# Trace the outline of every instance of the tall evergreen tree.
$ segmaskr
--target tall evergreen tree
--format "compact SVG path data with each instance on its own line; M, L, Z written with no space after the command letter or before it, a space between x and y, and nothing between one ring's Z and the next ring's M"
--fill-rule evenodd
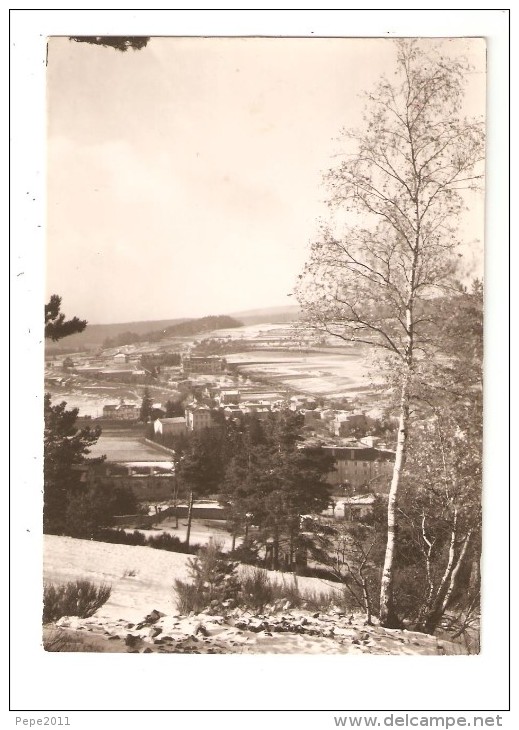
M139 418L140 421L146 423L148 422L152 414L152 407L153 403L151 398L149 389L146 387L144 390L140 409Z
M197 498L213 493L217 488L218 475L213 468L214 464L211 451L207 441L199 435L195 435L188 443L188 447L177 463L176 474L179 485L188 498L188 520L186 538L186 544L189 545L192 522L192 512L194 503Z
M101 432L100 427L79 429L76 425L78 409L67 410L65 402L52 406L50 393L45 393L44 400L44 508L43 522L44 532L60 533L65 529L67 508L71 496L76 493L79 485L80 474L76 467L84 462L89 452L89 447L97 442ZM88 323L76 317L66 321L64 314L60 311L62 300L60 296L53 294L45 306L45 338L57 341L67 336L82 332Z
M297 429L298 419L289 411L275 415L260 425L256 418L244 423L246 427L241 433L241 443L228 465L219 500L228 508L230 528L234 535L245 532L254 524L258 539L271 548L270 560L273 567L280 566L282 553L286 556L286 564L292 566L297 552L302 545L302 518L305 514L320 513L328 506L330 490L325 478L332 469L331 461L320 449L314 452L297 448L299 433Z
M49 393L44 397L44 415L45 419L44 446L44 532L59 533L65 531L67 507L71 496L77 493L80 487L80 473L75 467L86 462L89 452L89 447L96 443L101 433L101 428L78 428L77 424L78 408L67 410L65 402L52 406Z

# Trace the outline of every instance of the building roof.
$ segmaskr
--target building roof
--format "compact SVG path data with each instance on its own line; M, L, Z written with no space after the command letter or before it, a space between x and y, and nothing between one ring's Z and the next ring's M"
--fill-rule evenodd
M181 423L185 424L185 418L183 417L171 417L167 418L160 418L155 420L158 421L163 424L176 424Z
M117 404L108 404L103 406L103 410L117 410L122 408L126 409L130 408L135 410L139 408L138 404L124 403L121 403Z
M220 356L216 355L206 355L208 356L197 355L185 354L187 355L183 355L183 359L188 359L200 361L220 360L224 359Z
M125 462L118 462L119 464L130 467L141 468L151 467L165 469L173 471L174 469L174 463L171 461L127 461Z
M332 455L337 458L344 457L348 458L351 454L351 452L354 452L357 459L368 461L387 460L394 458L394 451L383 449L378 449L375 447L370 447L364 444L357 442L345 445L332 445L326 444L322 445L322 448L332 452Z

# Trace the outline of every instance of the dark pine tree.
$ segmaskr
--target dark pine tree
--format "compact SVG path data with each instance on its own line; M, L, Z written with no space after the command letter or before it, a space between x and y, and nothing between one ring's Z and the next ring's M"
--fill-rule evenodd
M143 397L140 410L139 420L142 422L147 423L151 417L152 411L152 401L149 390L147 387L144 390Z
M45 338L53 341L57 341L65 337L73 334L80 333L86 328L87 320L80 320L78 316L66 321L65 316L60 310L62 300L60 296L53 294L45 306Z
M44 433L44 533L60 533L65 530L67 509L70 497L80 489L80 473L77 467L85 462L89 452L89 447L96 443L101 433L101 429L88 427L79 429L76 424L79 409L66 410L66 402L51 406L50 394L45 394L44 403L45 428Z

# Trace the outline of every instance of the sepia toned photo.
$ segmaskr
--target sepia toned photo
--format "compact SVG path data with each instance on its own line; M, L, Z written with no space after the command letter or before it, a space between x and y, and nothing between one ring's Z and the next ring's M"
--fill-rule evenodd
M47 145L43 546L43 646L46 652L457 656L479 654L481 623L483 400L483 334L486 54L485 38L349 38L98 36L49 36L46 43Z

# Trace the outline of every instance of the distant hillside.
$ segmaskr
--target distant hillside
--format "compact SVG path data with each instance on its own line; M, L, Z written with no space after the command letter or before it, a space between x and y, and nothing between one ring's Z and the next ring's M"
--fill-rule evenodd
M260 324L264 323L281 324L298 320L301 308L297 305L284 306L269 308L249 310L231 313L231 316L240 320L246 325Z
M132 333L126 333L110 340L106 340L104 344L108 347L117 346L137 341L143 341L156 342L169 337L182 337L205 333L214 330L235 328L243 326L243 322L226 315L219 315L187 320L161 329L145 332L140 335L133 333L133 339L129 337Z
M215 320L224 321L225 317L181 318L173 319L104 324L89 324L83 333L70 336L63 340L56 343L47 343L46 352L72 352L85 349L95 349L101 347L108 340L113 340L129 333L139 335L136 341L145 339L143 335L162 333L161 338L165 332L171 336L185 336L209 331L213 329L224 329L248 325L267 323L282 324L298 320L300 308L296 305L250 310L233 313L227 316L228 324L215 324ZM175 326L186 324L186 329L174 331ZM190 326L201 327L201 329L190 330ZM200 323L193 326L189 323ZM158 334L154 339L159 339Z
M88 325L84 333L71 336L56 344L49 344L46 349L48 353L57 352L65 353L85 349L101 347L119 347L140 342L157 342L168 337L182 337L205 333L213 330L237 328L243 326L243 322L226 315L218 315L194 319L153 321L104 325Z
M186 321L186 317L174 319L149 321L103 324L88 324L83 333L72 335L56 343L48 344L46 348L47 351L66 351L70 352L75 350L88 349L100 347L107 338L114 338L126 332L134 332L140 335L150 331L163 330L169 327Z

